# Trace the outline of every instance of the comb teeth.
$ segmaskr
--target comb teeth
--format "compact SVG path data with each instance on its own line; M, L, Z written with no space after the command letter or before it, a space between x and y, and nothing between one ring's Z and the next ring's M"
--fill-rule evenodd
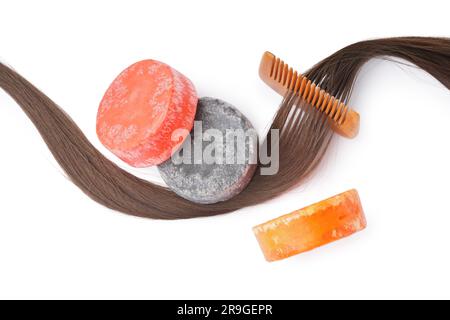
M359 127L359 115L338 99L326 92L310 80L296 71L279 58L266 51L262 59L260 69L260 78L281 95L285 95L288 91L292 91L313 106L328 116L331 121L336 132L346 137L352 138L357 135Z
M278 82L281 86L285 88L285 91L291 91L297 94L311 105L325 113L333 121L340 125L344 122L349 108L343 103L333 96L328 95L327 99L324 101L324 97L327 93L304 76L298 73L291 67L279 58L275 58L273 61L270 74L270 78L274 81Z

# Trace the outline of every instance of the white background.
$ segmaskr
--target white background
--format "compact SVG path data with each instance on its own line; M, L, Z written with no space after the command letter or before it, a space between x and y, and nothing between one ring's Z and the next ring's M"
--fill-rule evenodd
M351 105L361 112L361 133L354 141L336 137L321 167L310 181L299 188L271 202L223 216L185 221L154 221L127 216L102 207L88 198L65 178L37 133L19 107L4 93L0 91L0 298L374 298L450 298L450 211L449 207L450 155L450 94L443 86L422 71L375 59L364 67L357 83ZM13 1L0 2L0 59L16 69L64 108L99 149L110 157L95 135L95 119L98 104L108 85L123 68L140 59L153 58L170 64L194 81L200 96L218 97L234 103L263 133L281 99L260 81L257 72L260 56L267 49L302 71L347 44L370 38L404 35L450 36L449 1L221 1L72 1ZM359 189L368 221L368 228L359 234L308 253L277 263L265 262L251 230L252 226L351 188ZM133 173L157 181L156 170L137 170L123 166Z

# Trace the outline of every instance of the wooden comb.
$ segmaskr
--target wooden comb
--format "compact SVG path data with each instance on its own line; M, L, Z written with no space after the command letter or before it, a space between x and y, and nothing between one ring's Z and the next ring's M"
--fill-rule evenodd
M287 92L292 91L297 94L309 103L326 114L329 118L333 127L334 131L347 138L353 138L358 134L360 118L359 114L341 102L335 97L326 92L307 78L291 68L285 63L270 52L265 52L262 58L259 71L260 78L269 86L283 97Z

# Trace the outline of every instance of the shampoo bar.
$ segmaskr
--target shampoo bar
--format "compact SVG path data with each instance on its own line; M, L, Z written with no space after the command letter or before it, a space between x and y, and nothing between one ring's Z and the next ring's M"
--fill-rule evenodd
M145 60L134 64L125 70L115 79L106 92L100 105L97 118L97 134L103 145L122 160L134 167L145 167L159 164L170 158L173 152L183 141L192 128L197 106L197 95L194 87L190 80L174 69L163 63L153 60ZM177 139L172 139L172 134L177 130ZM185 132L181 137L179 132Z
M257 135L251 123L245 116L229 103L218 99L204 97L199 100L194 129L180 151L179 163L172 158L157 167L163 179L172 190L182 197L196 203L209 204L227 200L237 195L247 186L254 174L256 169Z
M253 230L264 254L268 261L274 261L283 259L315 248L343 238L351 235L366 228L366 219L362 207L359 196L357 191L353 189L317 203L303 209L298 210L291 213L255 227Z

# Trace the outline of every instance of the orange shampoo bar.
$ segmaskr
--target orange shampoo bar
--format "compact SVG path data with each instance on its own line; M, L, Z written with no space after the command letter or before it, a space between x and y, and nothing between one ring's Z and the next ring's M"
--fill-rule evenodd
M104 146L121 159L133 167L146 167L159 164L167 160L184 140L192 129L197 106L197 94L194 86L188 78L166 64L153 60L145 60L136 63L124 70L113 82L107 90L100 104L97 117L97 135ZM174 132L177 139L171 139Z
M255 227L254 226L253 230L267 261L274 261L284 259L300 253L304 252L340 239L362 230L367 226L366 219L362 207L359 196L357 191L353 189L310 206L296 211Z

